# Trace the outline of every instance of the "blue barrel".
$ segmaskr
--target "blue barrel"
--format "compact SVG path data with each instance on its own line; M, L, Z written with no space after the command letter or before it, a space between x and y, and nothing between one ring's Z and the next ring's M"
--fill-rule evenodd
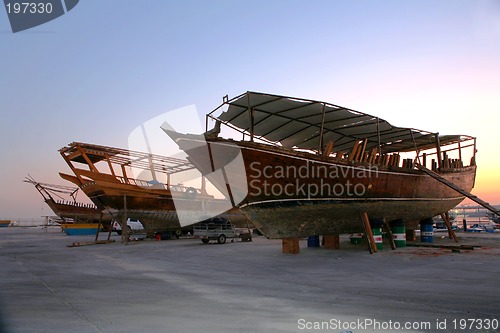
M307 239L307 246L310 247L320 247L320 237L315 235L313 236L309 236Z
M421 242L424 243L433 243L434 239L433 234L433 225L434 223L431 217L426 219L420 221L420 228Z

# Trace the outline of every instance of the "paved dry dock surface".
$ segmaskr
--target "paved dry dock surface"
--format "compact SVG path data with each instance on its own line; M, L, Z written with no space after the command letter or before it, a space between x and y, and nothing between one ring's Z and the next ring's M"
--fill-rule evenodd
M144 241L125 246L118 243L71 248L67 247L71 242L93 240L91 236L66 236L54 227L43 233L42 228L0 228L0 294L1 312L7 324L6 332L110 332L374 332L388 332L390 325L424 326L412 332L495 332L493 329L460 329L460 320L475 319L500 319L500 234L466 236L464 243L484 246L478 249L453 253L448 249L406 247L395 251L387 250L370 255L364 246L351 245L344 236L341 240L342 250L328 250L321 248L307 248L303 241L300 255L282 255L280 241L257 237L253 242L203 245L199 240ZM351 325L350 329L341 329L342 323ZM438 242L449 243L447 239L436 238ZM371 320L380 327L368 326Z

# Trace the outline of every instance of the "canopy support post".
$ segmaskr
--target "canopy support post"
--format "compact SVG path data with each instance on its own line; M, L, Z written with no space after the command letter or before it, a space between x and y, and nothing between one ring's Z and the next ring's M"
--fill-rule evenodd
M435 133L436 145L437 155L438 169L441 170L442 168L442 161L441 148L440 144L439 133Z
M254 113L250 103L250 94L251 93L247 92L247 96L248 108L250 120L250 142L253 142L254 140Z
M377 134L378 144L378 148L379 156L382 156L381 145L380 126L379 128L380 117L379 119L377 116Z
M323 102L322 113L322 118L320 130L319 140L318 155L321 155L323 151L323 136L324 130L325 112L325 105Z
M459 160L459 164L460 162L459 166L462 167L462 162L463 164L462 157L462 152L461 141L461 137L458 141L458 146Z
M477 153L476 144L476 138L474 138L474 145L473 156L470 164L471 166L475 166L476 164L476 151Z
M419 150L414 136L413 131L414 130L410 129L410 132L416 153L415 162L419 162L417 163L422 164L420 160L420 150Z

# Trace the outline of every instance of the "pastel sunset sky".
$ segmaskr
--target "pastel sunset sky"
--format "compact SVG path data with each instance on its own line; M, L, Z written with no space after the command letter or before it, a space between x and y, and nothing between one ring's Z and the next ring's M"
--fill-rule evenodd
M71 172L57 151L72 141L78 141L126 148L129 134L142 123L168 111L195 104L200 120L220 104L224 95L235 96L249 90L326 101L380 117L397 126L410 127L445 134L465 134L477 137L477 180L473 193L493 204L500 204L500 2L492 0L393 0L308 1L304 0L244 1L223 0L143 1L108 0L104 1L82 1L70 12L46 24L18 33L12 34L5 9L0 9L0 167L0 218L33 218L52 214L33 187L21 181L29 174L41 182L64 184L57 172Z

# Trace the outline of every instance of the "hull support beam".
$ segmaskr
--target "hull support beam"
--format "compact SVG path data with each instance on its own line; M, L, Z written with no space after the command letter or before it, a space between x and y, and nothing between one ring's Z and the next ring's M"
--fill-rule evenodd
M367 234L368 245L370 253L371 254L375 253L378 251L376 246L375 241L370 223L367 212L362 212L361 215L362 220L365 232L366 236Z
M442 213L441 216L447 227L448 231L449 239L452 239L452 237L457 244L459 242L455 233L452 228L449 218L448 212L444 213Z
M395 250L396 248L396 247L392 231L387 221L384 218L383 225L385 227L387 234L389 237L389 242L392 250Z

